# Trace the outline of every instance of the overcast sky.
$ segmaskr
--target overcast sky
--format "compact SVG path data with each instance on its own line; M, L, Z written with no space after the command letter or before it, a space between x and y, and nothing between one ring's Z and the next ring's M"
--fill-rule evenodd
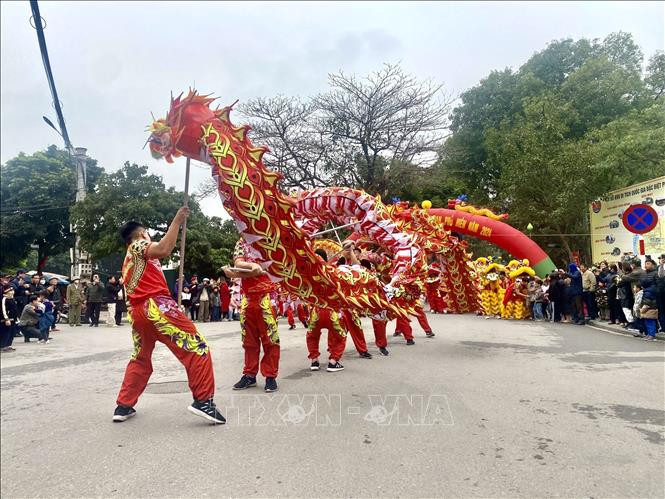
M168 108L170 92L178 93L194 83L199 91L219 96L223 105L253 97L279 94L308 96L325 89L328 73L340 70L364 74L379 68L383 62L400 62L409 73L445 83L447 91L455 95L474 85L492 70L519 66L551 40L569 37L603 38L612 31L630 31L647 57L663 47L665 14L663 2L513 2L420 2L255 2L39 2L47 26L45 32L52 67L71 140L75 146L83 146L108 171L118 169L126 160L149 165L151 171L163 176L166 184L184 188L184 158L173 165L153 160L142 147L146 139L145 127L150 121L150 111L162 117ZM62 140L40 119L44 114L56 122L34 29L29 25L30 10L29 1L1 2L1 159L3 163L20 152L30 153ZM216 198L204 202L204 211L211 216L224 210ZM206 169L194 168L191 186L195 187L210 174Z

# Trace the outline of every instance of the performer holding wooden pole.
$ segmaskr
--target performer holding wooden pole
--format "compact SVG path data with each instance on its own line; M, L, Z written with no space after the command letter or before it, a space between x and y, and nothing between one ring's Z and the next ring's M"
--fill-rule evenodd
M113 416L113 422L123 422L136 414L134 407L145 388L153 371L152 355L156 342L161 342L176 356L186 369L190 389L194 399L188 410L212 423L225 424L225 418L219 413L213 400L215 389L212 361L208 343L171 297L159 260L169 257L176 245L179 228L183 226L183 241L181 245L180 280L181 284L186 219L189 215L188 198L189 161L188 159L185 205L178 210L166 233L158 243L152 242L147 228L137 221L129 221L120 228L120 235L127 247L122 273L130 305L129 314L131 319L134 351L128 364L120 391L117 398L117 406Z

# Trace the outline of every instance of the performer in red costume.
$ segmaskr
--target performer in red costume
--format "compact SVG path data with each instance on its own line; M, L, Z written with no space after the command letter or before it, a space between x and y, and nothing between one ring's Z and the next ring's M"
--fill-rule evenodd
M393 336L399 336L403 334L406 341L407 345L411 345L415 344L410 319L397 318L396 323L396 328ZM414 315L425 332L425 333L428 338L432 338L436 335L432 332L431 326L429 325L423 306L418 299L415 306L415 313Z
M294 303L296 304L296 309L298 318L306 329L308 328L308 322L309 314L306 306L302 303L301 303L300 299L296 299Z
M430 311L434 313L444 313L444 303L440 293L440 285L441 283L440 278L441 270L439 262L434 262L429 265L428 273L428 277L425 282L426 286L426 294L428 303L430 307Z
M227 279L222 279L220 286L220 300L221 316L221 320L232 320L231 314L229 314L231 298L231 291Z
M291 300L288 296L285 301L286 313L287 317L287 321L289 325L289 329L292 330L296 328L295 321L295 319L293 311L293 305Z
M320 355L319 348L319 343L322 329L327 329L328 341L329 362L326 370L330 372L335 372L343 370L344 366L339 362L342 356L346 346L346 338L347 334L340 322L340 316L338 312L324 308L314 307L309 318L309 328L306 336L307 346L309 354L308 357L311 361L310 370L317 371L321 368L318 359ZM325 261L327 261L327 254L323 249L319 249L314 252Z
M386 356L389 355L389 351L387 349L387 338L386 334L387 322L386 312L382 311L380 314L376 314L372 316L372 321L373 329L375 337L375 343L381 354Z
M355 347L361 357L371 359L372 355L368 351L360 319L358 312L345 310L341 312L342 316L342 322L351 336ZM343 245L342 257L345 264L351 266L360 266L360 263L355 253L355 242L351 241L345 241Z
M387 344L386 329L388 320L386 311L381 311L379 314L375 314L371 317L372 321L373 330L375 338L375 343L381 354L386 356L390 354L387 349ZM363 259L359 263L369 271L374 273L372 264L368 259ZM374 274L380 279L380 275Z
M242 390L256 385L256 376L259 370L259 361L261 345L264 353L260 363L261 374L266 378L264 390L269 393L277 390L276 378L278 373L280 350L279 336L275 314L271 305L270 293L276 288L258 262L260 257L259 253L241 238L236 245L234 253L234 264L236 268L248 271L232 271L228 266L221 269L228 278L241 278L242 292L243 296L241 306L241 322L242 342L245 353L245 360L242 378L234 386L234 390Z
M146 227L135 221L126 223L120 230L120 235L128 246L122 270L126 291L130 304L129 313L134 343L134 351L125 373L113 418L113 422L122 422L135 415L134 407L145 388L153 370L151 358L155 343L159 341L165 344L185 367L194 402L188 409L195 414L217 424L225 424L225 419L218 411L213 401L215 388L212 362L208 344L192 322L184 315L172 298L161 268L159 259L168 257L174 249L180 226L189 215L189 209L183 206L177 213L163 238L157 243L152 243Z

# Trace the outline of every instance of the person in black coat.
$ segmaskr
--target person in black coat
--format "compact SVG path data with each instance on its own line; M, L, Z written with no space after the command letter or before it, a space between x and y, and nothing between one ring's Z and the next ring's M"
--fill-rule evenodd
M118 279L114 276L110 276L105 287L105 301L107 304L108 310L107 325L112 326L118 326L115 316L116 316L116 309L117 295L121 288L121 286L118 282Z
M626 323L622 325L627 328L636 329L633 313L634 297L632 287L632 280L629 274L632 272L632 268L630 264L626 262L623 262L622 267L624 274L619 279L617 286L617 298L623 311L626 321Z
M567 295L569 297L572 304L573 323L580 325L585 325L585 316L582 297L583 295L583 283L582 274L575 263L571 262L568 266L568 271L567 276L571 280Z
M609 314L609 324L625 324L626 320L621 306L621 302L617 298L618 285L619 279L617 266L613 264L610 267L609 273L607 274L608 280L606 281L607 289L607 294Z
M656 286L658 301L660 331L665 333L665 254L661 254L658 259L657 275L656 280Z
M118 277L118 285L119 289L115 296L115 324L120 327L121 323L123 314L127 312L127 306L126 302L127 298L124 286L124 281L122 277Z
M14 300L16 304L18 311L22 311L26 304L27 305L30 295L30 284L25 282L25 272L20 271L19 276L13 280L11 284L15 290L14 295ZM21 336L20 332L17 327L16 335Z
M14 289L10 284L2 289L2 299L0 311L1 315L0 320L0 352L11 352L15 350L11 345L17 329L18 317L18 311L14 297Z
M193 275L190 282L188 286L191 296L189 309L192 322L198 321L199 311L199 301L200 295L203 285L198 282L198 275Z
M551 318L553 322L560 322L562 317L563 305L563 298L564 300L563 292L564 284L557 272L553 272L550 276L550 284L547 295L548 299L553 303L553 317Z

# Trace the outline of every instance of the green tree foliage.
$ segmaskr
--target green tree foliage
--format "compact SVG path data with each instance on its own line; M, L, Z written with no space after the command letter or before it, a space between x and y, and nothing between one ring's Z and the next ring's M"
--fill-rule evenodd
M559 258L566 260L573 249L588 250L589 242L586 215L590 202L610 190L653 177L665 170L664 137L665 111L660 98L665 87L665 56L659 53L652 57L645 75L641 75L642 53L629 34L619 32L610 35L603 40L564 40L553 42L544 50L535 54L517 71L495 71L461 96L461 103L452 114L452 135L441 148L439 167L443 172L441 190L449 193L451 185L470 196L470 201L510 213L512 224L521 229L531 222L535 226L534 237L544 246L556 244L560 249Z
M139 221L150 229L151 235L157 241L163 236L176 212L183 202L184 194L172 188L166 188L160 176L148 173L148 167L125 163L123 168L115 172L102 175L95 193L72 208L72 223L76 225L82 248L90 253L95 260L114 255L122 255L126 249L117 232L121 225L130 220ZM217 217L209 218L204 215L195 199L190 198L189 206L191 212L188 222L185 262L185 272L213 275L222 265L230 262L232 251L238 236L232 221L223 221ZM177 260L177 252L172 259Z
M93 259L98 259L114 253L124 252L124 245L118 234L118 230L122 224L130 220L138 220L153 231L158 239L165 232L170 221L183 201L183 196L172 188L167 189L160 176L148 174L148 167L125 163L124 167L114 173L104 173L100 179L96 191L72 208L72 222L75 226L79 235L82 249L90 253ZM192 211L196 210L199 206L192 206Z
M651 93L651 97L654 99L658 99L662 97L665 92L665 52L659 51L651 58L647 67L647 72L645 81Z
M186 242L185 272L189 274L196 273L202 277L218 277L221 266L233 264L233 251L239 235L232 220L223 220L218 217L209 218L197 213L189 219Z
M73 237L70 232L69 209L74 202L76 189L76 177L75 162L67 152L51 145L47 150L28 155L22 153L1 166L1 198L0 267L5 268L17 265L26 258L33 244L38 245L38 261L43 261L46 257L64 252L73 244ZM95 160L87 160L87 186L89 193L93 190L102 171L97 165Z

